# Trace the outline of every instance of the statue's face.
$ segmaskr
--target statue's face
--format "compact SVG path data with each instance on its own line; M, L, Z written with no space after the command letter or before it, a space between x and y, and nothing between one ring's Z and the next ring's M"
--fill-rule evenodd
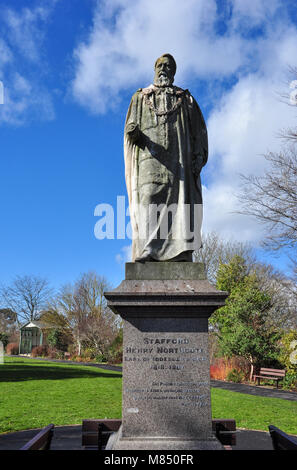
M158 85L164 86L168 86L172 84L174 80L174 65L170 59L169 57L161 57L157 62L155 69L155 72L154 83Z

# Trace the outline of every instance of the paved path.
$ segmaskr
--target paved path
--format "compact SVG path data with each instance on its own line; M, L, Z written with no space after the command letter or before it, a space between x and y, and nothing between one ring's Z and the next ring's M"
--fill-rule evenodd
M221 388L227 390L247 394L257 396L261 396L265 397L276 398L293 401L297 401L297 393L269 387L260 386L243 384L239 384L228 382L213 380L211 380L211 387L217 388Z

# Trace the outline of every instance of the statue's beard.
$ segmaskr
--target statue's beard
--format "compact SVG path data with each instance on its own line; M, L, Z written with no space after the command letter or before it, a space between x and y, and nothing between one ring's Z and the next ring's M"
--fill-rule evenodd
M169 78L167 75L163 74L161 76L155 75L154 83L159 86L171 86L173 82L173 79Z

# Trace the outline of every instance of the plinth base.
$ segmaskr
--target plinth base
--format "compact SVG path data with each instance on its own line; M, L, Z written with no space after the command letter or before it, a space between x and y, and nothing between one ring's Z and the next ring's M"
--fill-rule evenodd
M122 430L112 437L106 449L125 450L218 450L223 448L212 432L209 362L208 317L218 308L225 304L227 292L219 291L206 280L202 264L196 263L156 263L126 263L126 278L114 291L104 293L109 307L123 318L123 377Z
M180 438L164 438L160 437L146 438L135 438L131 439L122 437L122 427L120 430L112 435L109 440L105 449L106 450L224 450L223 446L216 437L210 438L206 440L195 440L189 439L185 440Z

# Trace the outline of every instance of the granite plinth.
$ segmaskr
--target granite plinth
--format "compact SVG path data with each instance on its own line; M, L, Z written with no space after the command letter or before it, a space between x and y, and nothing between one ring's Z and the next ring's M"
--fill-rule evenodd
M205 270L203 263L183 262L150 262L142 263L136 262L126 263L125 268L125 279L128 280L201 280L206 279Z
M129 277L133 271L138 279L126 279L114 291L105 293L109 307L123 318L123 390L122 423L121 431L114 436L110 444L113 449L217 449L222 447L212 433L210 391L208 334L208 318L215 309L223 305L227 294L214 288L201 273L201 266L192 268L187 265L196 263L133 263L138 266L125 266ZM199 279L186 279L194 274L196 268L201 275ZM164 265L175 265L170 277L169 266L164 269ZM157 276L156 281L151 276Z
M213 437L207 440L194 440L190 439L186 440L175 438L177 439L162 438L164 437L156 438L135 438L131 439L122 437L122 426L119 431L111 436L105 449L106 450L224 450L223 445L219 442L217 438Z

